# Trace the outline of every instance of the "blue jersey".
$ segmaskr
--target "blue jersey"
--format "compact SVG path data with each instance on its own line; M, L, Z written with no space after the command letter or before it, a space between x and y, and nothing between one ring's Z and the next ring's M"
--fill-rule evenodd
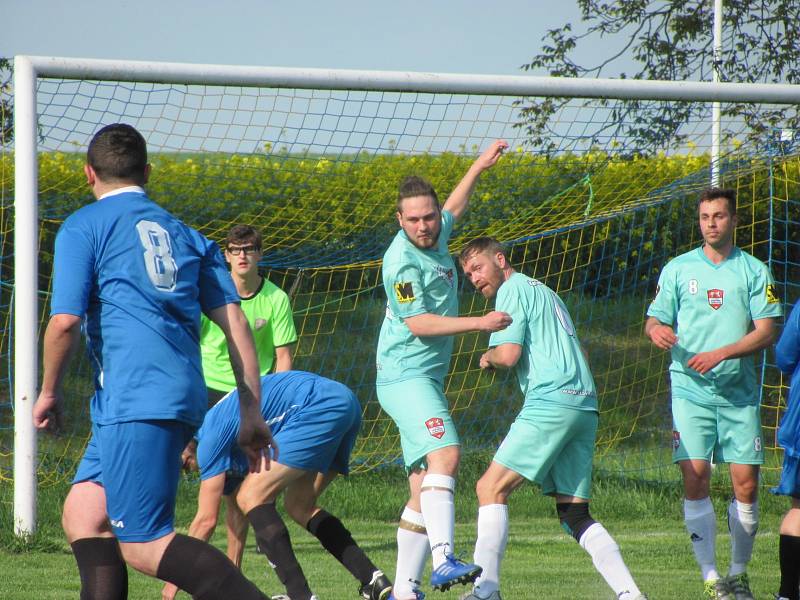
M236 290L217 246L149 200L142 189L134 187L105 197L76 211L65 220L56 237L51 315L68 314L83 317L89 357L95 372L95 392L91 404L92 421L101 425L140 420L176 420L195 426L201 423L207 400L200 359L199 338L199 314L239 300Z
M274 437L280 442L282 429L290 430L306 412L338 414L351 412L354 406L360 424L360 412L354 396L346 386L315 374L301 371L286 371L261 377L261 412ZM240 411L238 391L234 390L209 410L196 436L198 442L197 459L202 479L206 479L229 471L242 475L248 472L248 460L238 445ZM315 388L321 384L328 389L328 393L321 396L315 393ZM305 445L312 446L313 431L307 430L301 435L308 435ZM340 436L345 434L353 419L348 416ZM279 443L279 461L284 462L283 445Z
M787 408L780 422L780 426L778 430L778 441L788 456L800 457L800 303L796 303L792 310L776 347L776 362L781 371L791 375Z

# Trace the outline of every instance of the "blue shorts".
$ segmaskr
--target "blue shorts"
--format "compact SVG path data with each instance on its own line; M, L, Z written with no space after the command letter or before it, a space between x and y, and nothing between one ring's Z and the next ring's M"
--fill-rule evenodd
M148 542L162 537L174 531L174 510L181 465L181 452L193 434L195 427L176 421L153 420L127 422L108 425L93 424L91 438L73 480L73 484L89 481L102 485L105 491L107 513L115 536L122 542Z
M787 452L784 456L780 482L777 487L771 489L772 494L784 495L800 499L800 457L790 456Z
M348 474L350 457L361 423L361 407L353 392L345 385L331 380L320 378L315 381L308 397L302 404L302 408L292 413L274 434L279 450L278 463L297 469L325 473L331 470L341 474Z

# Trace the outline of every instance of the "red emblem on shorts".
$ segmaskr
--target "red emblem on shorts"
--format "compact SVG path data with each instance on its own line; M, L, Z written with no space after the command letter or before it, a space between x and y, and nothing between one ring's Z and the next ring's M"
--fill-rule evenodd
M678 450L680 443L680 432L673 429L672 434L672 445L674 450Z
M441 418L434 418L436 417L426 420L425 424L430 434L437 439L441 439L445 433L445 429L443 421Z
M724 295L724 291L719 289L708 289L707 294L708 302L712 309L717 310L723 305Z

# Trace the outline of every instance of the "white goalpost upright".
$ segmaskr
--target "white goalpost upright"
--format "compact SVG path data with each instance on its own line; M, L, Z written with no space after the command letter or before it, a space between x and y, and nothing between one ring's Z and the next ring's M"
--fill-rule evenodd
M37 256L38 251L37 78L79 80L302 89L432 93L524 97L558 97L716 102L759 102L775 104L800 104L800 86L794 85L558 78L526 76L505 76L233 66L22 56L16 56L14 63L15 172L14 343L14 529L17 535L30 535L36 530L37 446L31 411L37 396L38 370L38 334L39 318Z

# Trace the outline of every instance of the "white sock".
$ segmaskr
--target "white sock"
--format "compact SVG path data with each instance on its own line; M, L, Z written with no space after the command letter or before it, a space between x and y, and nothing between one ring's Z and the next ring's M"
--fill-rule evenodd
M594 522L582 535L579 541L580 545L589 553L597 570L603 577L614 592L619 600L629 600L637 597L641 593L623 560L618 546L614 540L600 523Z
M719 574L716 568L715 548L716 530L716 519L710 497L699 500L684 500L684 511L686 528L690 535L696 560L700 567L704 581L719 579Z
M758 527L759 513L757 501L751 504L742 503L734 498L728 508L728 523L731 536L731 562L729 576L737 575L746 571L746 567L752 556L753 547Z
M422 480L420 498L421 508L428 535L431 550L433 570L445 562L445 555L453 552L454 530L454 493L455 479L447 475L428 473Z
M393 589L395 597L399 600L408 599L416 597L415 591L420 585L423 570L429 554L430 548L422 514L406 506L401 516L401 521L397 533L397 568Z
M475 589L480 597L487 597L493 592L499 589L500 564L506 548L508 537L508 506L504 504L491 504L478 507L477 539L474 554L474 562L483 568L482 574L475 582Z

